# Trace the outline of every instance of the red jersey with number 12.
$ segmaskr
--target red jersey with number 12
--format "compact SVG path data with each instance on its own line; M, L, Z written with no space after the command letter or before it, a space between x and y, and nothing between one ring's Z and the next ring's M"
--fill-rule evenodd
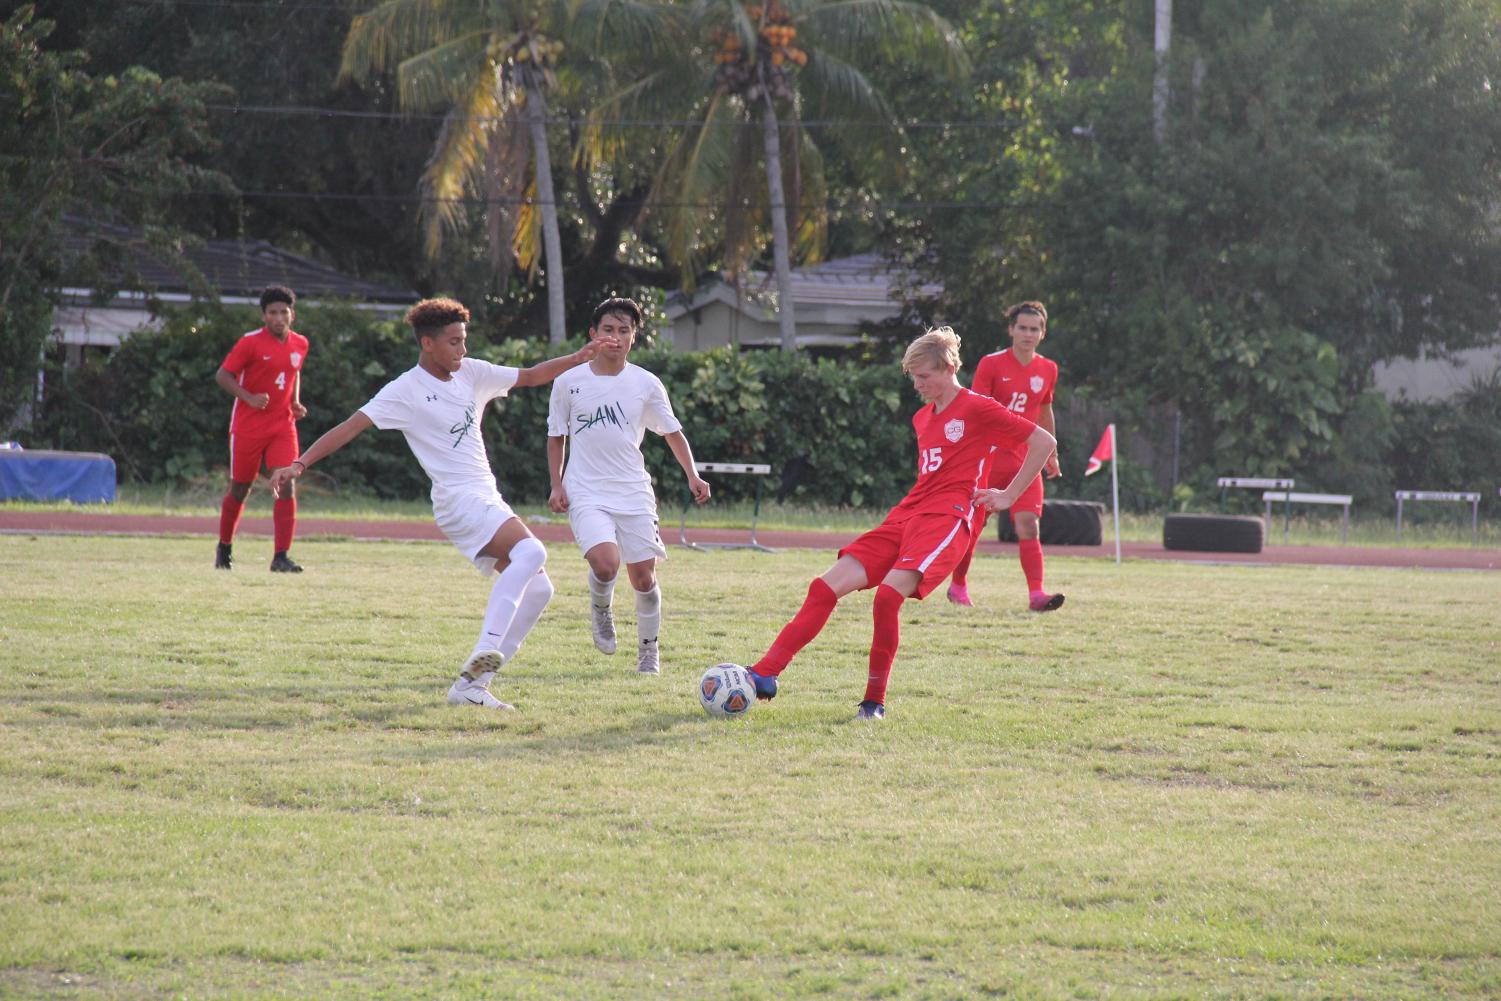
M919 464L917 481L902 500L888 513L887 522L924 514L951 514L968 519L971 512L974 489L982 485L980 477L985 460L995 448L1025 450L1025 442L1035 429L1035 424L1017 415L990 399L962 387L958 395L939 413L931 402L912 416L917 437Z
M263 328L242 336L225 358L222 367L237 378L239 384L252 394L266 393L270 399L265 410L258 410L236 399L232 411L230 434L247 438L271 435L296 425L290 408L297 378L307 354L309 340L294 331L288 331L285 343Z
M1010 348L984 356L977 366L971 388L975 392L992 398L1007 409L1037 423L1042 405L1052 405L1058 374L1057 364L1039 354L1034 354L1032 361L1025 366L1017 360ZM1013 458L1020 461L1022 451L1011 450Z

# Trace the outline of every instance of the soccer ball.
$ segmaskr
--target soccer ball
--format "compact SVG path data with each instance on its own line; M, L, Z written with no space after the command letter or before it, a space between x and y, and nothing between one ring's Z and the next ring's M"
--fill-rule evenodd
M730 663L721 663L707 670L699 682L699 695L701 706L709 715L717 717L736 717L746 715L755 703L755 690L753 681L744 667Z

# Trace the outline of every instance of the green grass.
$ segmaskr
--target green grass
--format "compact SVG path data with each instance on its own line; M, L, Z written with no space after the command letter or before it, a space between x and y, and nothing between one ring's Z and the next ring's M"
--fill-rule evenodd
M693 682L706 664L759 654L830 554L674 551L660 572L665 592L664 676L649 679L592 650L584 617L583 565L572 546L551 547L558 597L499 690L522 711L499 717L444 706L441 697L473 637L488 587L447 545L303 542L301 577L209 570L200 540L0 536L0 997L864 998L1491 998L1501 991L1501 575L1052 559L1049 579L1071 596L1057 615L1025 614L1014 561L982 558L971 581L982 607L965 612L940 600L907 606L885 723L854 724L869 634L869 596L851 596L785 677L782 697L738 721L711 721L696 707Z
M0 509L22 511L84 510L123 514L217 516L225 487L218 481L204 480L177 486L122 484L114 504L81 507L65 502L3 502ZM425 499L402 501L324 491L315 481L301 490L301 517L352 520L431 520L431 504ZM761 505L757 523L762 531L803 530L860 533L883 518L886 510L783 504L767 501ZM1471 543L1470 508L1460 504L1413 504L1405 514L1401 545L1417 548L1469 547ZM1290 545L1334 545L1342 542L1339 508L1330 513L1305 506L1296 509L1285 534ZM688 511L688 527L745 528L751 523L753 504L716 502ZM1396 546L1393 517L1352 514L1347 544L1358 546ZM1162 513L1121 513L1121 538L1128 541L1162 542ZM253 517L271 517L271 501L263 481L250 497L245 513ZM1478 528L1478 546L1501 549L1501 523L1481 519ZM673 497L660 504L663 525L676 526L684 515L680 498ZM1285 520L1278 508L1267 536L1268 545L1283 545ZM524 517L554 517L543 504L516 504L516 511ZM1105 528L1106 541L1113 539L1113 527L1107 510ZM993 520L986 535L993 538Z

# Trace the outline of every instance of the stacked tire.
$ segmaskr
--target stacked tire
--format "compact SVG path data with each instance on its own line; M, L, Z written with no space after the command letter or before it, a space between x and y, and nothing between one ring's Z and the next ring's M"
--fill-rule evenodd
M1043 511L1039 526L1040 542L1045 545L1068 545L1097 546L1103 543L1103 527L1104 505L1098 502L1067 500L1044 500ZM997 517L998 539L1003 542L1016 542L1017 538L1009 511L1001 511Z
M1165 550L1237 553L1261 553L1265 541L1265 525L1261 518L1253 516L1234 516L1199 514L1170 514L1164 519L1163 544Z

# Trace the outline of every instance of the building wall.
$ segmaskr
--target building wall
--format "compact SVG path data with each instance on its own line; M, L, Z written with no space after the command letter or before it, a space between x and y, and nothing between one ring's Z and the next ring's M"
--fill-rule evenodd
M1457 352L1452 361L1427 358L1397 360L1378 364L1373 369L1375 388L1391 401L1406 400L1418 402L1440 401L1454 397L1471 386L1475 381L1493 378L1501 367L1501 346Z

